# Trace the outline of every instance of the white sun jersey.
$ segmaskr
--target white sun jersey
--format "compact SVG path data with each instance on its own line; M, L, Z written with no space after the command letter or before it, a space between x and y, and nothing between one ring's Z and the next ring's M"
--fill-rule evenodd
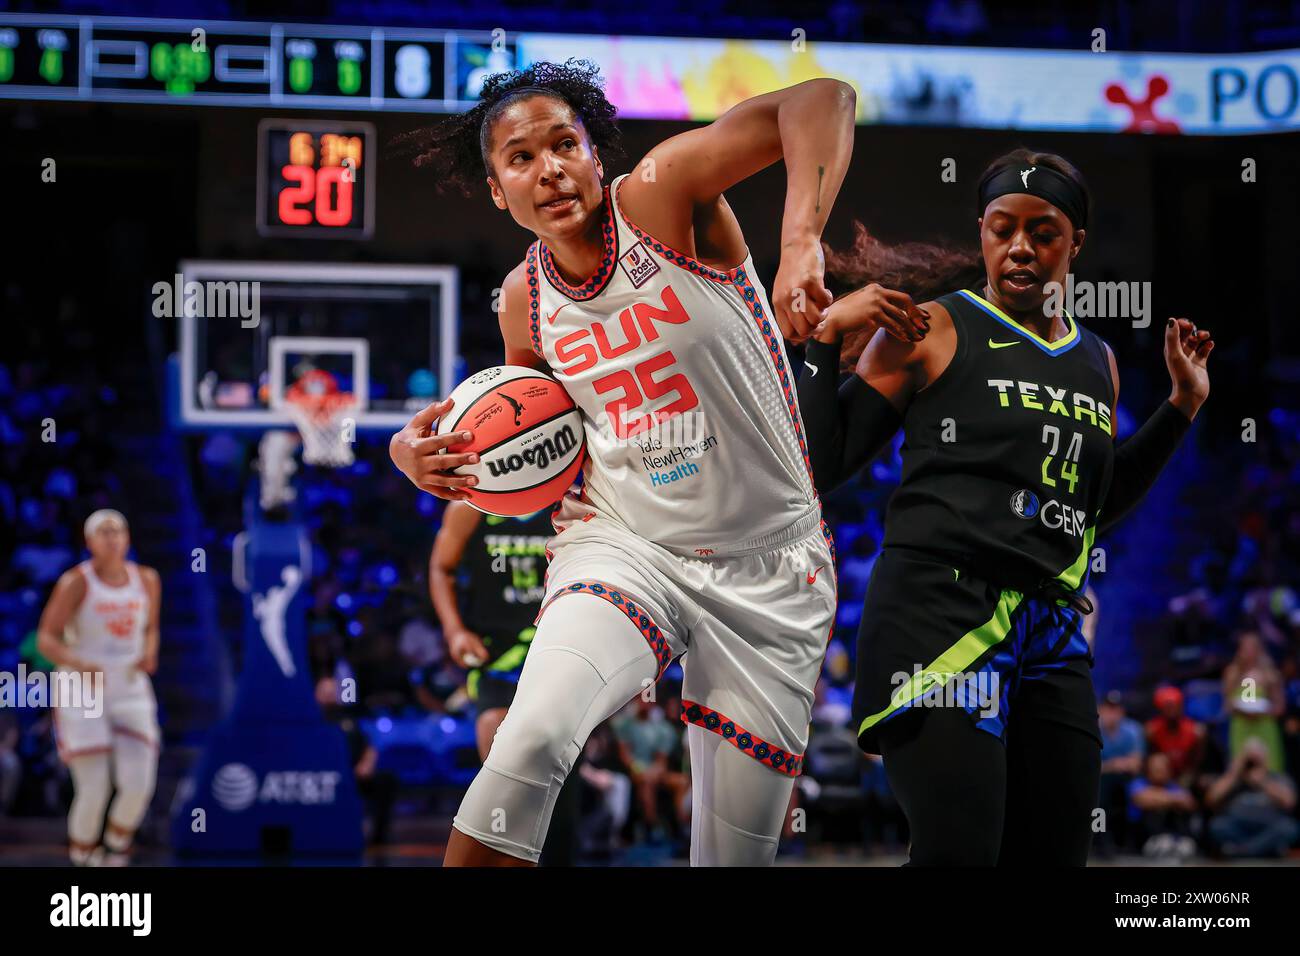
M526 256L531 343L582 412L588 454L582 495L567 497L555 519L561 529L594 513L619 521L636 534L680 555L724 555L775 549L814 530L821 520L792 376L779 329L749 255L734 269L720 272L666 246L625 218L617 202L623 175L606 187L603 214L604 254L595 274L577 288L563 281L544 242L534 242Z
M79 566L87 585L86 594L66 628L67 639L81 659L113 669L129 666L142 656L145 645L145 633L150 611L150 600L135 562L126 562L127 583L119 587L110 586L97 577L89 560Z

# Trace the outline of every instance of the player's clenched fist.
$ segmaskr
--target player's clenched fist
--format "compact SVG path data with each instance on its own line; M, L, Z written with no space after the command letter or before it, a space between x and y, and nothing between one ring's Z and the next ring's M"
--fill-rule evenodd
M929 333L929 314L918 307L908 294L872 283L837 300L833 307L827 310L826 320L813 331L819 341L828 343L837 342L850 332L864 329L872 331L883 327L891 337L906 342L919 342Z
M783 338L794 343L802 343L825 318L825 311L831 304L833 297L824 283L825 263L820 240L810 236L788 241L783 244L781 261L773 288L771 301Z
M430 404L413 416L403 429L394 434L390 442L390 457L399 470L417 487L445 500L462 500L470 497L465 489L477 484L478 478L471 476L458 476L450 473L452 469L467 464L478 463L478 453L445 453L448 445L461 444L470 440L473 434L467 430L434 436L433 431L439 419L451 409L452 401L444 399Z

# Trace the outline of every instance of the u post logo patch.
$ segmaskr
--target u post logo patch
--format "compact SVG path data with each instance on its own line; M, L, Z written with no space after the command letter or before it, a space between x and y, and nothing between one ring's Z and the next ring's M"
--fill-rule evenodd
M659 265L643 246L638 242L633 245L629 251L620 258L619 264L633 284L634 288L638 288L659 271Z

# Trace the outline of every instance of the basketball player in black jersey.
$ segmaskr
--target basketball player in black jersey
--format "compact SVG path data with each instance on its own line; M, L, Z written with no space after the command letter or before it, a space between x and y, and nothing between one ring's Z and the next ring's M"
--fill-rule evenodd
M477 709L475 732L479 760L486 760L497 728L508 713L535 629L534 622L543 601L547 557L545 544L554 535L550 508L520 517L489 516L460 501L449 501L429 559L429 589L452 659L468 671L467 690ZM576 794L574 786L563 787L541 861L547 865L563 865L570 861Z
M979 185L981 259L965 262L936 248L916 245L893 251L860 234L856 271L914 291L956 289L917 306L909 295L874 283L835 302L810 343L799 390L817 484L823 495L859 468L903 425L903 477L888 506L883 549L870 581L859 634L855 719L863 750L883 755L887 776L910 822L913 865L1085 864L1099 782L1100 744L1089 648L1081 632L1082 615L1093 610L1084 594L1095 537L1135 504L1155 480L1207 396L1210 335L1183 318L1168 320L1163 348L1172 383L1171 397L1131 439L1116 447L1114 419L1119 383L1113 353L1101 339L1049 303L1050 282L1063 283L1085 240L1090 198L1080 174L1061 157L1019 149L992 163ZM847 384L837 393L841 339L867 343Z

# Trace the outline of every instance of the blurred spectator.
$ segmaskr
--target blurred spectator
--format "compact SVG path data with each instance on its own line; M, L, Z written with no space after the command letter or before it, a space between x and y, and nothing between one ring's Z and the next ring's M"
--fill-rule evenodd
M1215 813L1210 822L1210 832L1223 854L1229 857L1274 857L1284 855L1297 838L1300 826L1291 814L1296 804L1295 788L1290 778L1269 768L1269 754L1267 746L1257 738L1248 738L1231 762L1227 771L1209 790L1206 797L1207 808Z
M1281 673L1265 650L1257 633L1245 632L1240 636L1236 655L1225 669L1223 677L1223 696L1225 709L1229 714L1229 756L1235 760L1242 752L1248 741L1258 741L1263 746L1269 770L1281 773L1285 768L1282 734L1279 721L1285 711L1285 692Z
M15 802L22 777L22 766L18 753L20 735L17 717L6 708L0 708L0 816L7 815Z
M440 632L422 617L416 616L408 620L401 629L399 637L399 646L402 657L410 666L421 667L438 664L445 655L445 646Z
M1143 854L1150 857L1187 859L1195 853L1195 842L1190 836L1192 816L1197 807L1191 792L1176 782L1173 776L1171 760L1164 753L1154 752L1147 756L1145 773L1132 781L1129 790L1129 819L1135 825Z
M368 842L373 846L387 843L393 807L396 801L399 784L397 776L391 772L378 770L378 753L352 714L352 709L340 703L339 684L331 675L319 679L316 684L315 696L325 718L340 728L346 740L359 794L365 804L370 828Z
M659 801L661 793L668 795L678 815L678 822L685 825L689 819L684 799L690 784L689 778L678 769L682 761L681 727L666 719L664 711L653 701L639 695L632 703L633 713L615 718L614 729L623 762L629 767L634 791L642 817L653 838L660 839L666 834L660 820Z
M1199 769L1204 752L1205 727L1183 714L1184 696L1177 687L1165 686L1155 691L1154 702L1158 712L1146 725L1147 744L1151 752L1162 754L1168 759L1171 773L1176 779L1188 786Z
M1168 610L1159 633L1159 639L1152 643L1153 666L1160 680L1179 682L1218 675L1226 657L1219 618L1220 604L1206 587L1198 587L1186 593L1177 595L1168 601Z
M1117 691L1110 691L1099 705L1099 722L1103 743L1100 788L1100 805L1106 813L1106 829L1096 845L1103 850L1115 850L1126 845L1128 817L1127 797L1131 784L1141 772L1145 755L1145 737L1141 726L1126 715L1122 694Z
M577 771L582 784L580 838L583 852L602 857L617 848L619 836L628 822L631 808L632 782L626 766L620 757L618 743L608 724L600 724L589 736Z

